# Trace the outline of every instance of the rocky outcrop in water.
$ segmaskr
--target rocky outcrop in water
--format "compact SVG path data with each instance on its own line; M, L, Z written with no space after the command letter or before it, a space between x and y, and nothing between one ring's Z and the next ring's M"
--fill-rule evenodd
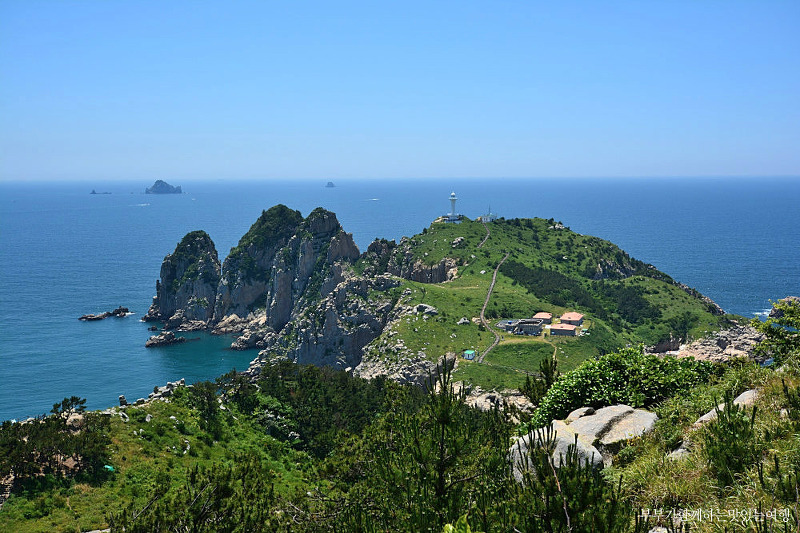
M157 335L152 336L145 342L145 347L160 347L183 343L188 340L184 337L177 337L171 330Z
M220 264L215 246L209 235L203 231L194 231L187 234L177 246L174 252L166 256L161 267L160 278L156 283L156 295L143 321L166 321L169 328L176 329L186 322L208 323L213 317L218 285L220 281Z
M121 306L111 311L107 311L102 313L96 314L86 314L79 317L79 320L84 321L95 321L102 320L111 316L119 317L124 317L132 313L130 311L128 308Z
M251 366L251 373L257 373L260 365L276 358L286 357L298 362L346 368L354 367L361 362L363 348L381 334L390 316L398 296L390 291L400 283L390 275L364 276L354 273L352 264L361 256L351 236L345 232L332 212L319 208L304 218L297 212L279 204L263 213L243 237L220 268L211 240L201 231L187 235L173 254L165 258L155 299L146 319L164 321L167 330L211 329L213 333L239 333L232 345L234 349L260 349L260 354Z
M146 188L145 193L148 194L181 194L182 190L180 186L173 186L162 180L156 180L153 186Z

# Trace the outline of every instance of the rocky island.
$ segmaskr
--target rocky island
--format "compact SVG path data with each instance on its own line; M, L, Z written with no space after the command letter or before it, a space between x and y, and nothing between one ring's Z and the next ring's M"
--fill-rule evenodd
M182 194L181 186L173 186L162 180L156 180L153 186L149 187L145 189L145 194Z
M237 350L259 350L248 371L255 376L262 366L278 359L350 370L366 378L385 374L398 381L423 384L441 357L472 350L479 354L476 360L460 360L456 375L470 375L475 385L519 388L519 377L511 370L495 370L494 383L475 371L491 349L488 360L524 372L535 372L544 355L556 350L568 366L638 341L653 346L655 351L672 349L703 332L727 324L723 311L711 300L601 239L580 235L551 220L533 219L498 220L488 225L466 219L459 225L436 222L420 234L397 242L377 238L362 254L332 212L318 207L306 217L282 204L265 211L221 263L212 239L203 231L191 231L163 261L154 299L143 321L162 321L166 329L180 331L205 330L213 333L238 335L231 347ZM493 328L544 312L558 316L581 308L579 326L531 325L537 335L524 335L510 343ZM517 249L505 252L513 241ZM488 286L494 272L497 283Z
M121 306L111 311L108 311L97 314L86 314L79 317L79 320L84 321L95 321L102 320L111 316L119 317L118 318L127 316L131 314L130 310L126 307Z

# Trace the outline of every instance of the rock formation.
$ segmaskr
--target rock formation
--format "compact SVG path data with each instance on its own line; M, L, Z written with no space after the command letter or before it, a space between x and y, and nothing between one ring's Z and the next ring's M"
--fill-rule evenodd
M677 358L691 357L698 360L705 360L715 362L723 362L736 357L754 358L754 347L763 340L764 336L751 326L736 326L729 329L719 331L706 338L700 339L680 349L676 354Z
M794 296L788 296L778 301L778 303L784 304L795 305L800 305L800 297ZM772 318L782 318L784 315L784 311L775 307L770 310L769 317Z
M95 321L102 320L111 316L114 316L119 318L124 317L131 314L129 309L121 306L111 311L107 311L102 313L96 314L86 314L79 317L79 320L84 321Z
M652 431L658 418L655 413L621 404L595 410L589 407L580 408L569 414L565 420L553 420L550 426L534 431L518 439L510 449L514 475L517 480L521 480L526 465L525 458L530 448L551 444L553 448L552 457L554 466L559 467L573 445L581 463L586 461L598 468L611 465L614 454L620 450L627 441Z
M145 342L145 347L160 347L183 343L188 340L184 337L177 337L172 331L168 331L161 334L152 336Z
M148 194L182 194L181 186L173 186L162 180L156 180L153 186L146 188L145 193Z
M173 253L165 258L157 286L157 294L145 319L163 321L167 330L209 329L214 333L239 333L232 345L233 349L260 349L259 356L251 363L250 373L257 373L260 366L276 358L288 358L296 362L352 369L362 362L362 349L379 336L392 316L399 296L391 291L400 282L389 274L362 276L353 271L353 263L361 256L350 234L345 233L334 214L319 207L305 218L297 211L279 205L263 212L220 267L214 245L204 232L192 232L184 238Z
M161 266L160 279L156 283L156 296L143 320L148 321L157 320L167 322L167 326L174 329L187 322L194 321L206 323L212 319L217 290L220 280L220 264L214 244L208 234L203 231L194 231L187 234L180 242L173 253L166 256Z
M412 251L414 240L403 237L399 244L383 239L377 239L370 244L364 257L371 265L365 270L365 274L375 274L386 273L413 281L425 283L439 283L451 280L457 275L458 261L452 258L446 257L436 263L429 264L417 258Z

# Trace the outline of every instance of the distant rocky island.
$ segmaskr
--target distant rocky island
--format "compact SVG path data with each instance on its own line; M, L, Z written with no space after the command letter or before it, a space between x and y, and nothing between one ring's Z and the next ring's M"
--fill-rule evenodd
M328 181L326 185L326 188L334 188L335 186L335 185L332 181Z
M108 192L102 192L98 193L94 188L90 193L92 195L99 195L97 194L104 195L108 195L112 193Z
M181 186L173 186L162 180L156 180L152 187L146 188L145 193L148 194L182 194Z

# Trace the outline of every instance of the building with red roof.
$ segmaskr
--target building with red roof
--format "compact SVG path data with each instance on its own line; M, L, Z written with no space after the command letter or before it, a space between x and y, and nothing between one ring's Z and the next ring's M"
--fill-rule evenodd
M561 316L560 322L564 324L570 324L576 326L581 326L583 323L584 315L576 312L568 312Z
M551 335L576 336L577 334L577 326L570 324L561 323L557 324L553 324L550 328Z

